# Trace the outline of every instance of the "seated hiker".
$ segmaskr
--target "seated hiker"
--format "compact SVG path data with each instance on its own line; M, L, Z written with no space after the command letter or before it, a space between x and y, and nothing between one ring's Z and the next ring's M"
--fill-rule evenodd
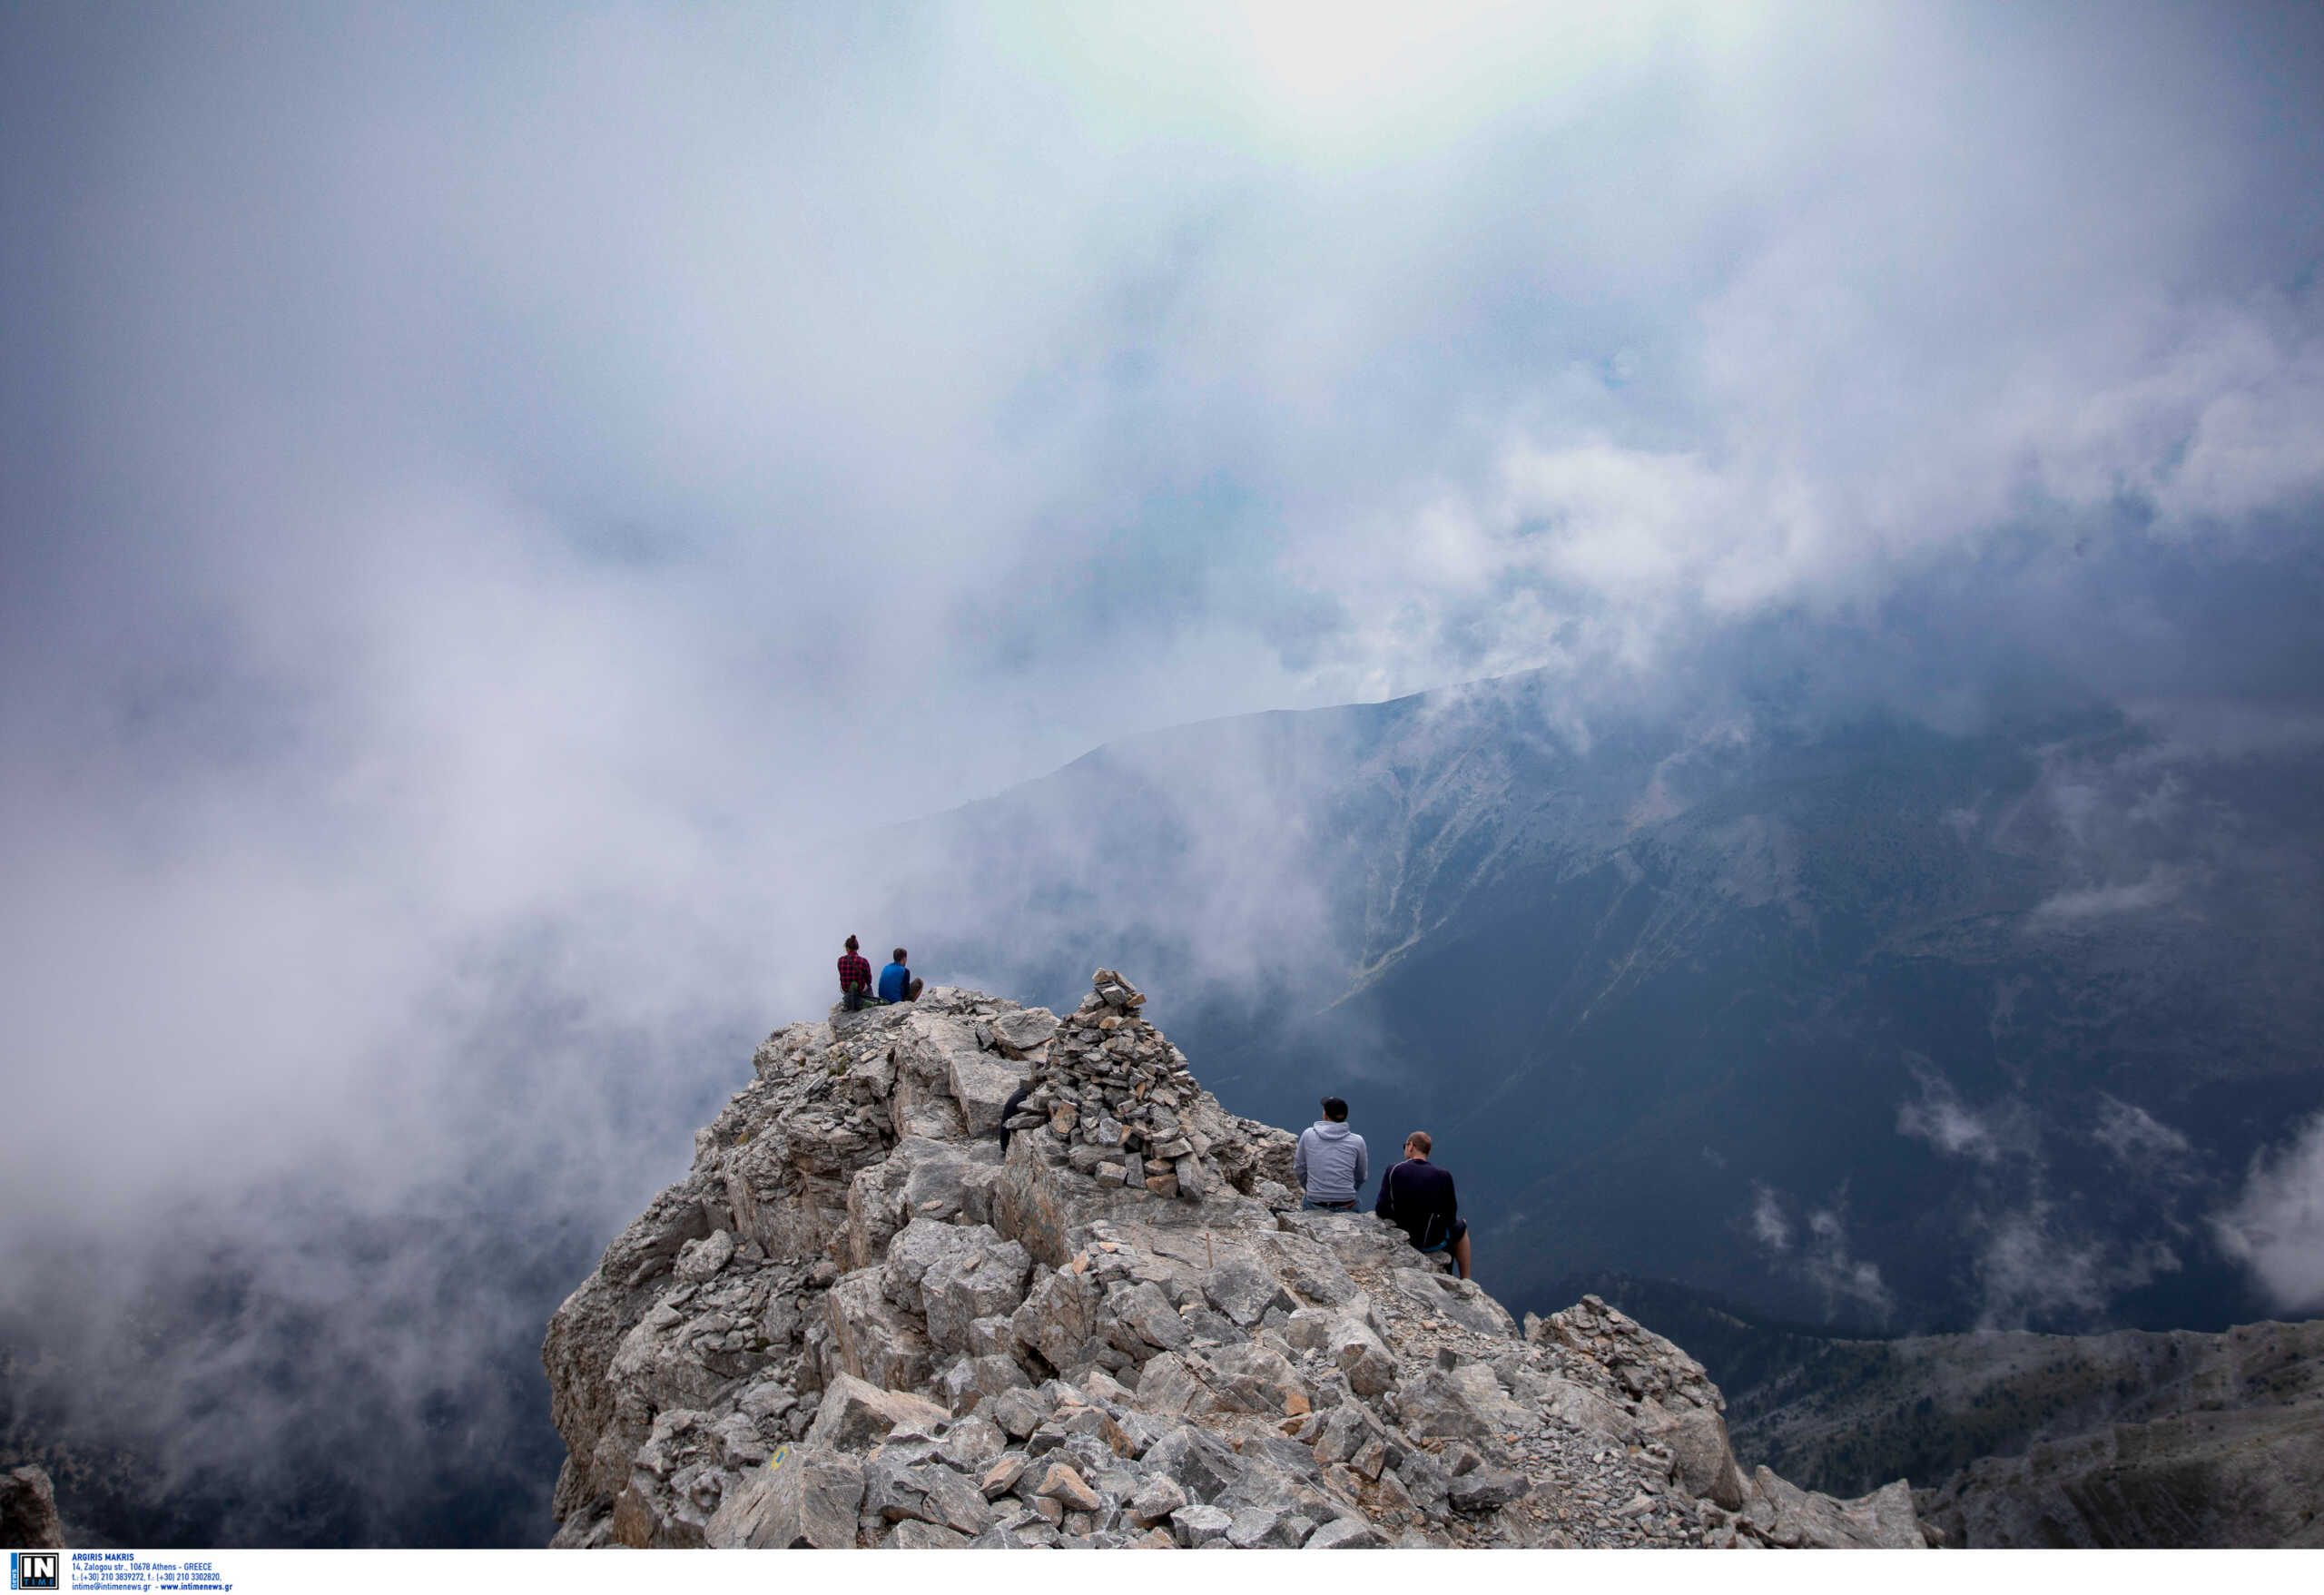
M1385 1173L1374 1213L1403 1228L1417 1249L1426 1254L1449 1250L1461 1279L1471 1276L1471 1252L1466 1222L1459 1218L1452 1176L1428 1161L1433 1141L1425 1132L1413 1131L1403 1145L1404 1158Z
M838 972L845 1011L853 1012L880 1000L872 995L872 974L868 961L859 954L859 940L852 934L845 940L844 951L838 960Z
M907 950L899 946L893 950L893 960L881 970L878 984L877 994L881 1001L891 1003L915 1001L923 989L923 982L911 975L906 964Z
M1303 1207L1354 1212L1357 1195L1368 1177L1367 1152L1364 1138L1347 1127L1348 1105L1342 1099L1332 1096L1322 1100L1324 1119L1308 1127L1299 1137L1295 1157L1295 1177L1304 1191Z

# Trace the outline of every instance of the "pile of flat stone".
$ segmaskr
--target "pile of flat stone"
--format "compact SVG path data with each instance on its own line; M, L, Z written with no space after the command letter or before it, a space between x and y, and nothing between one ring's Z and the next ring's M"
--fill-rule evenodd
M1209 1137L1189 1121L1201 1093L1182 1054L1140 1016L1147 998L1110 969L1094 973L1093 989L1061 1023L1031 1076L1031 1091L1009 1126L1012 1131L1046 1127L1065 1144L1067 1159L1103 1186L1141 1185L1157 1196L1198 1200L1219 1184Z

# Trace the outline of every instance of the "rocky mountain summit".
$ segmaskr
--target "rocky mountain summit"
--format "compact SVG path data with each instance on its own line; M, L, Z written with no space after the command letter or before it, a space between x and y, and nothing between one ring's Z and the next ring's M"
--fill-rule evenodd
M629 1226L553 1318L543 1353L567 1456L556 1488L556 1546L949 1547L1925 1546L1936 1542L1903 1480L1846 1502L1735 1465L1717 1388L1685 1353L1593 1296L1521 1328L1500 1304L1373 1216L1302 1211L1291 1186L1292 1135L1223 1110L1116 972L1105 970L1068 1016L959 989L778 1030L756 1051L753 1080L697 1137L694 1167Z

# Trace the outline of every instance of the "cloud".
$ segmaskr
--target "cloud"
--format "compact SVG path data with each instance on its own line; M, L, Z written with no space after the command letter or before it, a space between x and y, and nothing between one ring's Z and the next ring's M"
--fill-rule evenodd
M1750 1223L1753 1234L1761 1245L1773 1252L1787 1253L1792 1245L1792 1227L1774 1191L1766 1186L1755 1184Z
M1966 1106L1952 1085L1923 1061L1915 1063L1913 1070L1920 1095L1899 1105L1896 1124L1897 1134L1926 1140L1941 1153L1990 1166L2010 1157L2033 1157L2037 1133L2023 1104L2009 1098L1980 1111Z
M1797 1226L1786 1212L1784 1198L1769 1186L1755 1182L1748 1224L1755 1240L1775 1261L1779 1270L1805 1282L1822 1297L1827 1320L1845 1310L1852 1316L1866 1315L1885 1324L1896 1304L1876 1263L1852 1256L1846 1232L1847 1192L1844 1185L1829 1206L1807 1208Z
M2037 1199L2024 1207L1985 1221L1985 1238L1974 1263L1984 1294L1979 1323L1981 1328L2019 1328L2034 1320L2054 1321L2061 1314L2099 1315L2119 1293L2144 1285L2161 1275L2176 1272L2183 1265L2173 1248L2162 1240L2124 1243L2067 1231L2048 1202Z
M2136 882L2063 891L2044 900L2033 909L2029 921L2034 929L2084 921L2147 912L2173 904L2184 895L2191 882L2186 872L2156 867Z
M2211 1219L2221 1247L2245 1266L2279 1311L2302 1314L2324 1305L2324 1115L2303 1124L2289 1145L2273 1153L2256 1156L2237 1200Z
M2193 1146L2185 1135L2155 1118L2144 1109L2102 1093L2093 1137L2127 1168L2144 1175L2168 1174L2176 1170L2193 1154Z

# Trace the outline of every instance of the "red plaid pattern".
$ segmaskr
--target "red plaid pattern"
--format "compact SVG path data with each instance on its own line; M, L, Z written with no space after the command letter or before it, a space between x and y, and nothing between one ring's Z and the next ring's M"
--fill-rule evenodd
M872 973L868 960L858 953L847 953L841 956L837 964L839 978L843 992L850 985L860 985L869 989L872 981Z

